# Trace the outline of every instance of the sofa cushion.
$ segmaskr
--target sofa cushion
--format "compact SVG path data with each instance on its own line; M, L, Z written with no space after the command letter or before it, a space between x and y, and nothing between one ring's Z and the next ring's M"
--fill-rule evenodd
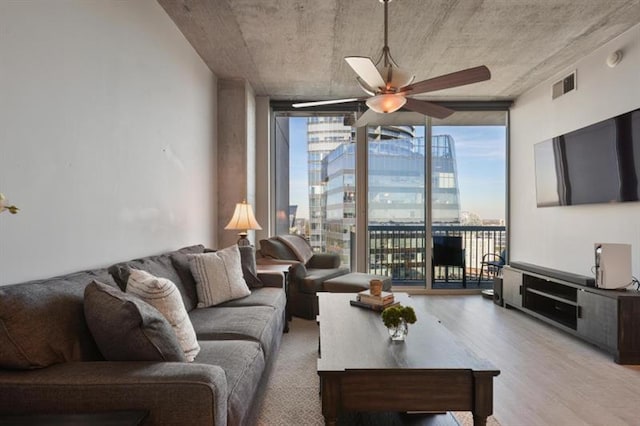
M295 254L281 241L276 238L271 238L260 240L260 249L261 255L268 258L284 260L291 260L296 261L298 260Z
M257 275L256 258L255 248L252 246L239 246L243 276L247 285L251 289L260 288L264 285Z
M85 288L85 297L84 310L88 326L103 356L110 361L186 361L184 353L170 324L157 309L135 296L123 292L116 288L94 281Z
M83 308L83 300L84 288L94 279L104 280L116 286L105 269L91 271L84 271L59 277L0 287L0 367L15 369L29 369L46 367L53 364L74 361L93 361L103 359L86 324Z
M284 311L286 304L286 296L283 288L271 287L264 287L259 289L254 289L249 296L220 304L218 307L237 307L260 306L269 306Z
M349 268L333 268L331 269L306 269L307 273L305 277L299 280L299 285L298 287L299 291L309 293L315 293L323 290L323 281L349 273Z
M275 338L282 333L283 325L282 315L269 306L231 307L222 307L218 306L213 308L195 309L189 313L193 325L201 345L203 340L247 340L259 342L267 356L273 352Z
M171 257L175 255L184 254L182 255L190 254L203 253L204 249L204 245L196 245L185 247L175 251L159 255L141 258L115 264L109 267L109 271L121 290L125 291L128 280L129 269L138 269L146 271L157 277L167 278L173 282L177 287L183 299L185 307L188 311L194 308L197 302L197 297L195 294L195 285L193 282L183 281L180 275L174 266Z
M189 255L190 268L196 282L196 289L198 296L198 308L213 306L227 301L247 296L251 293L243 277L240 254L237 244L215 252Z
M313 256L313 251L309 243L302 236L293 234L288 234L286 235L281 235L276 238L281 241L294 253L298 261L299 261L306 265Z
M130 271L126 292L137 296L157 309L167 320L171 325L175 333L188 361L193 361L200 349L197 341L195 332L191 323L179 292L174 283L167 279L154 276L145 271L134 269Z
M260 346L257 342L227 340L229 341L202 341L202 349L194 362L223 367L227 381L227 425L233 425L246 424L247 416L251 406L254 402L259 383L265 368L265 359Z

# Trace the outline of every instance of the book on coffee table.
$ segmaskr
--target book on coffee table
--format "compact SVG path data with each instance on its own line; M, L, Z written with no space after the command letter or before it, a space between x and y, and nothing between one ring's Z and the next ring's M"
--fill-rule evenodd
M379 312L381 312L388 307L398 305L401 303L392 301L392 302L384 305L376 304L371 304L357 300L350 300L350 305L355 306Z
M373 305L386 305L394 302L394 297L393 293L389 292L383 292L379 295L375 295L371 294L369 290L366 290L359 292L357 296L357 300L366 303Z

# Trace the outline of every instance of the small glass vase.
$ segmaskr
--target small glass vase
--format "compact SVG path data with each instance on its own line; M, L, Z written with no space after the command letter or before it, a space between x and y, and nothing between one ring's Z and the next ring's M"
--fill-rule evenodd
M395 327L388 327L389 334L392 341L396 341L399 342L404 341L408 332L408 326L407 322L402 318L399 325Z

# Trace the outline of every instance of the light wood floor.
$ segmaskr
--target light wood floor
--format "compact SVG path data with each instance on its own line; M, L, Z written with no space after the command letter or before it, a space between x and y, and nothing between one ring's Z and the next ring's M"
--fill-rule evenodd
M518 311L497 306L491 300L476 296L414 296L412 298L441 320L444 325L477 355L490 361L502 371L494 381L494 415L502 426L567 425L601 425L605 426L626 425L640 425L640 366L622 366L615 363L610 355L589 344Z

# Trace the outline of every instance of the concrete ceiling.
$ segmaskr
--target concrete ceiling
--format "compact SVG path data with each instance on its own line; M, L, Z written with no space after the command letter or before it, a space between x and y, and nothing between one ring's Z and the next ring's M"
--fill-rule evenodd
M398 64L416 75L416 81L483 64L493 72L491 81L430 93L421 97L432 100L493 100L512 99L570 66L579 59L640 22L640 0L394 0L389 5L389 44L392 55ZM350 68L342 58L346 56L369 56L376 60L383 45L383 5L377 0L157 0L162 6L213 72L221 79L246 79L258 95L266 95L276 100L331 99L363 95Z

